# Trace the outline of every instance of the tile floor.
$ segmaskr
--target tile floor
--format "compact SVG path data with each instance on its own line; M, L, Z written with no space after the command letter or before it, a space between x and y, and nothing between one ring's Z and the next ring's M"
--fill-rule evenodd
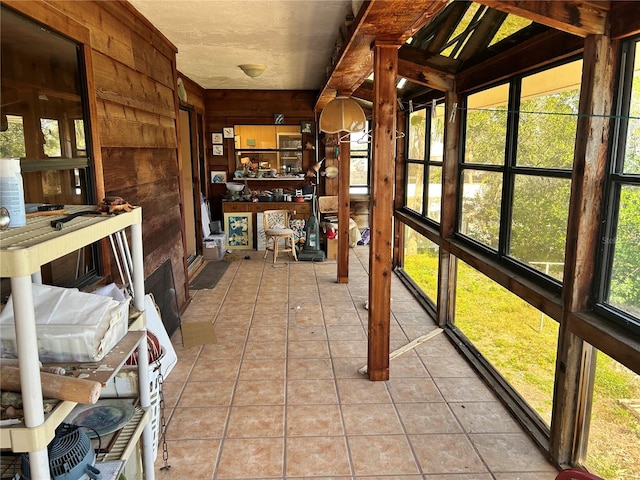
M389 382L371 382L357 370L366 364L368 268L368 246L350 249L349 284L336 284L336 261L289 263L285 253L275 265L260 252L241 252L214 289L193 291L193 299L181 321L213 321L218 343L188 348L183 347L179 329L171 338L180 360L164 382L166 433L170 470L164 470L161 450L155 463L157 480L277 479L494 480L552 480L557 472L443 335L436 336L419 347L391 361ZM435 328L434 324L395 276L392 285L391 352Z

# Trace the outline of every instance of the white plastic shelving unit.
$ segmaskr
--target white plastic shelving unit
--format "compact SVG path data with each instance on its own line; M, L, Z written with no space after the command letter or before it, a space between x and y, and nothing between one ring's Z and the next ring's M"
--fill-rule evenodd
M45 417L43 411L35 317L32 288L32 277L39 280L40 266L130 227L133 301L135 306L142 314L131 328L139 331L130 331L112 352L113 356L100 362L111 361L114 368L112 375L121 367L128 355L137 346L139 350L138 365L139 385L149 385L148 350L145 327L144 275L142 233L142 209L138 207L129 212L113 215L79 216L66 223L59 231L51 226L51 220L63 219L67 215L86 210L98 210L96 206L66 206L64 215L29 218L26 226L0 231L0 277L10 277L14 309L15 328L24 412L24 425L2 429L0 437L0 447L9 448L15 452L28 452L32 479L50 480L50 475L47 445L54 438L55 429L75 406L74 402L61 402L54 411ZM144 388L139 388L140 405L145 413L137 418L139 427L144 426L141 434L144 480L154 480L152 429L149 421L150 391ZM131 453L132 447L126 449L126 455ZM135 435L140 435L140 428L136 428ZM96 381L106 382L97 376Z

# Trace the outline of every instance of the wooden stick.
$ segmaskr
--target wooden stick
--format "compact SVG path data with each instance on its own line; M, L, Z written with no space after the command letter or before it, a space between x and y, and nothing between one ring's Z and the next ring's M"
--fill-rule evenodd
M44 372L40 372L43 396L53 398L85 404L95 404L99 398L102 386L99 382L89 380L63 376ZM0 368L0 388L4 390L20 392L21 388L19 372L19 368L8 366L4 366Z
M443 329L437 328L430 332L415 339L406 345L394 351L389 354L389 359L391 360L401 355L423 343L432 338L443 332ZM361 374L367 373L368 368L366 364L357 371Z

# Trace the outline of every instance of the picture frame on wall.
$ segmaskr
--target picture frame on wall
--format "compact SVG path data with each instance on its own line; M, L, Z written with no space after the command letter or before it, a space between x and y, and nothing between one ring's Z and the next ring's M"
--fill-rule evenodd
M302 121L300 122L301 128L301 133L304 134L313 134L313 122L311 121Z
M212 133L212 144L215 145L219 145L223 144L223 134L221 133Z
M226 233L226 247L230 250L236 249L241 250L253 250L253 237L252 212L224 212L224 229Z
M234 127L227 127L223 128L223 137L226 139L234 138Z
M213 145L212 148L212 152L213 156L221 156L224 154L224 150L223 145Z
M226 183L227 179L227 172L225 171L212 171L211 174L211 183Z

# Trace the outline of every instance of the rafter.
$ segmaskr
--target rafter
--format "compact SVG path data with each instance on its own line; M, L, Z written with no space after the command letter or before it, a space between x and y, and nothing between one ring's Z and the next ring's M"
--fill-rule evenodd
M401 45L427 23L448 4L446 0L413 0L409 3L405 0L371 0L368 4L364 5L352 25L335 66L326 84L320 93L315 106L316 111L322 110L327 103L334 98L338 91L353 93L373 71L373 58L371 50L371 46L374 40Z
M547 26L583 37L593 34L604 34L607 16L611 6L611 1L574 0L564 1L507 0L477 0L477 2L495 9L522 17Z
M445 92L453 89L454 79L454 75L433 68L406 60L398 60L398 75L405 78L409 81Z

